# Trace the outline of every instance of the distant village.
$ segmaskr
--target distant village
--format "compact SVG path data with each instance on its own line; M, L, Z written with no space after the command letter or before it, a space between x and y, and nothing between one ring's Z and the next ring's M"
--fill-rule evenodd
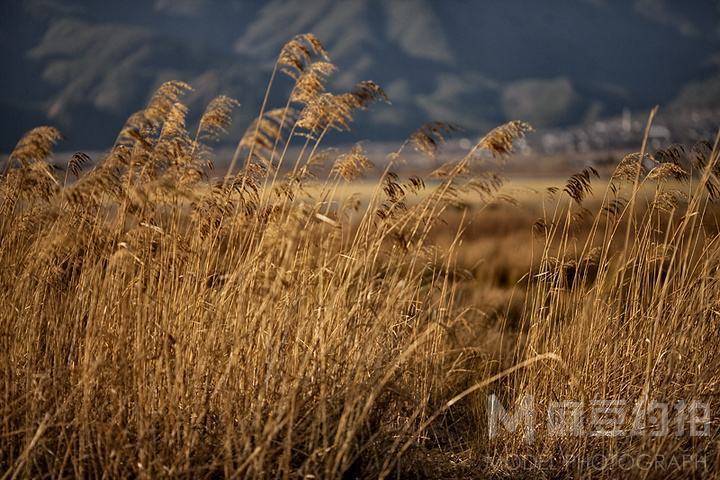
M503 168L510 172L541 175L553 174L570 171L582 165L592 165L603 168L610 168L618 162L625 153L640 150L648 119L647 113L642 114L625 110L621 115L565 128L539 129L518 144L519 161L510 162ZM702 140L714 141L720 125L720 110L701 111L675 111L661 112L655 118L648 133L648 150L652 151L676 144L691 146ZM449 144L444 156L449 157L470 149L474 141L469 138L461 138ZM411 161L416 166L432 166L433 160L415 158Z
M621 116L595 121L590 124L563 129L544 130L528 140L528 147L536 153L549 154L580 153L629 149L637 149L643 137L647 122L647 116L625 110ZM720 121L720 111L679 111L658 114L650 128L648 140L650 149L661 148L671 143L692 144L700 140L711 140L715 137Z

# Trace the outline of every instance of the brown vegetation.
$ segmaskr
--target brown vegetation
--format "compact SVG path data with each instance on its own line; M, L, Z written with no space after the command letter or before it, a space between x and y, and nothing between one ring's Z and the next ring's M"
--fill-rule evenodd
M337 193L372 167L360 144L346 153L323 152L320 145L329 129L347 130L357 112L387 97L374 82L363 82L348 93L327 93L324 82L334 69L318 39L303 34L285 45L275 67L296 81L285 108L262 110L239 143L230 169L221 181L213 181L211 142L226 130L237 102L224 96L211 102L193 134L187 129L182 95L191 87L179 81L162 84L145 109L129 118L112 149L86 173L90 158L78 152L66 169L78 180L53 169L47 159L61 134L49 126L30 131L19 141L0 184L0 464L9 476L359 477L578 476L598 474L586 465L541 465L514 472L503 460L507 454L530 455L701 452L716 460L718 432L715 416L708 437L558 437L540 430L534 443L523 443L521 432L488 439L485 394L495 392L508 406L532 394L541 406L559 399L699 399L717 406L720 360L715 354L720 306L720 247L711 200L718 191L718 143L628 155L601 193L593 168L572 176L563 187L539 191L530 201L502 192L502 176L482 168L487 157L508 158L516 140L532 130L524 122L510 122L483 136L466 156L440 166L430 177L401 179L392 169L403 160L403 146L391 156L372 192L362 199ZM434 122L413 133L406 144L432 156L456 126ZM285 158L292 141L302 145L296 158ZM694 466L681 465L682 474L702 475ZM324 165L327 177L315 178Z

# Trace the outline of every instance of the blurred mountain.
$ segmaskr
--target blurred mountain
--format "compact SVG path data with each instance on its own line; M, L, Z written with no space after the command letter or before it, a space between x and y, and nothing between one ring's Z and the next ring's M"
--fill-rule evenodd
M432 119L455 121L473 130L486 128L510 118L523 118L539 126L553 127L576 124L617 114L625 109L641 110L658 103L677 109L720 108L720 9L718 1L675 2L668 0L506 0L502 2L459 0L274 0L267 1L167 0L114 2L58 0L27 0L0 4L0 60L4 66L0 81L0 150L8 151L24 131L42 122L58 126L68 136L67 148L98 148L109 144L127 116L142 107L156 86L170 78L186 80L196 88L188 100L196 116L213 96L225 92L243 103L237 115L235 138L258 110L273 61L281 46L296 33L313 32L325 43L339 69L332 82L332 89L345 89L361 79L373 79L385 87L393 104L359 116L354 136L387 139L401 138L419 124ZM286 82L278 82L270 101L283 105Z

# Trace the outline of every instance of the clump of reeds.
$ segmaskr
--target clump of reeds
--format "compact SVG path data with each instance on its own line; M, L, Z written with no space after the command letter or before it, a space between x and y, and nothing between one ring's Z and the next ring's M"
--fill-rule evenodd
M716 234L708 235L703 223L717 178L717 144L697 146L692 169L686 166L689 149L679 147L625 157L598 206L589 205L599 173L590 167L570 177L563 190L554 188L543 218L534 225L543 242L529 271L518 284L525 293L516 330L496 330L464 289L477 274L458 265L472 200L481 210L499 200L517 202L502 191L503 176L485 169L482 153L504 159L532 127L515 120L484 134L467 154L438 166L433 175L404 178L395 171L406 144L433 158L455 125L436 122L422 126L389 158L371 195L361 201L336 199L340 183L352 183L374 167L361 143L340 154L319 150L327 131L349 129L355 116L376 102L388 100L381 86L366 80L348 92L331 92L326 82L335 69L319 39L306 33L283 46L272 72L283 71L294 81L285 106L271 107L267 91L260 113L238 142L232 164L222 180L212 179L213 153L209 145L228 130L237 101L222 95L211 102L193 129L183 96L191 87L175 80L161 85L144 109L130 116L107 155L94 160L79 152L71 158L63 181L47 161L61 134L49 126L32 130L18 142L1 182L0 231L0 464L11 476L144 477L219 476L319 478L506 474L495 463L476 469L480 458L531 451L518 434L487 439L484 395L499 384L509 404L529 392L541 402L612 395L672 399L713 396L719 363L713 355L720 261ZM538 437L538 450L615 451L618 443L596 444L584 437L559 439L548 433ZM681 442L646 437L624 448L639 452L688 450ZM685 211L668 199L688 185ZM432 241L443 226L449 241L441 247ZM491 350L507 338L517 340L507 351ZM586 237L578 239L575 223L587 223ZM648 184L653 196L640 208ZM534 474L568 475L564 470Z

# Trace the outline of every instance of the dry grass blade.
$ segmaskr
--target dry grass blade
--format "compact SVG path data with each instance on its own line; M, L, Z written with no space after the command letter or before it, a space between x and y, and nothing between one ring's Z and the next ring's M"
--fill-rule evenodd
M205 140L218 140L222 134L226 134L229 127L232 121L232 110L240 105L238 101L225 95L220 95L212 100L208 105L200 120L199 124L197 138Z
M159 137L159 142L172 138L179 138L187 141L187 131L185 126L188 109L185 105L179 102L175 102L170 108L165 117Z
M353 108L360 109L365 109L371 104L378 101L382 102L389 103L389 99L384 90L376 83L370 80L366 80L358 83L349 94L349 98L348 102Z
M564 192L568 194L576 203L581 204L587 195L592 194L592 187L591 182L593 177L599 178L599 174L595 168L591 167L586 167L585 169L569 177L564 188Z
M674 163L666 162L668 163L661 163L650 171L647 176L650 179L661 181L672 179L679 181L683 181L689 179L689 174L681 166Z
M639 152L634 152L624 156L616 168L612 175L613 179L629 181L634 181L637 175L645 176L650 169L654 167L656 163L654 158L649 154L640 155L642 154Z
M284 45L281 50L278 60L278 65L282 71L294 79L297 79L304 72L306 67L311 61L313 57L318 57L322 60L328 61L328 54L321 42L311 33L298 35Z
M186 93L192 90L191 86L184 82L174 80L163 83L157 90L152 97L143 113L145 119L155 128L160 128L166 119L167 116Z
M372 103L378 101L387 101L387 97L382 88L372 81L364 81L357 84L351 92L340 94L325 93L312 98L305 106L300 113L297 124L298 128L306 130L311 134L319 133L331 129L342 131L348 131L352 122L354 111L366 109Z
M152 130L151 122L146 117L144 109L136 112L134 112L126 121L116 138L115 145L132 145L138 142L146 149L150 149L151 147L146 138Z
M449 135L462 130L459 126L445 122L431 122L423 125L409 136L408 140L416 150L434 158L440 145L444 143Z
M45 161L51 153L53 148L58 141L62 139L62 135L56 128L48 126L42 126L33 129L26 133L18 142L10 154L9 160L19 162L24 166L35 161Z
M84 167L92 162L91 158L86 154L82 152L75 152L72 156L68 163L68 170L77 178L79 178L81 172Z
M516 140L521 139L528 133L533 131L533 128L526 122L515 120L495 128L483 137L477 144L476 149L483 149L489 151L495 157L503 157L508 155L513 152L514 144Z
M363 175L365 171L373 167L373 163L366 156L363 146L360 143L353 146L350 152L340 155L337 159L332 169L346 181L351 181Z
M297 115L295 111L291 109L284 109L281 108L268 111L260 118L253 121L246 130L239 144L240 148L252 153L251 161L257 160L267 168L271 168L270 159L271 155L276 144L282 140L284 131L291 127L294 122Z
M336 69L334 65L329 62L323 61L314 61L297 79L294 88L290 97L290 101L303 104L307 104L311 102L321 94L325 92L325 86L327 79Z
M337 95L329 93L324 93L314 98L304 106L300 113L297 123L297 127L306 131L310 134L318 133L332 128L341 131L349 129L349 125L353 120L353 111L355 103L352 96L348 95Z

